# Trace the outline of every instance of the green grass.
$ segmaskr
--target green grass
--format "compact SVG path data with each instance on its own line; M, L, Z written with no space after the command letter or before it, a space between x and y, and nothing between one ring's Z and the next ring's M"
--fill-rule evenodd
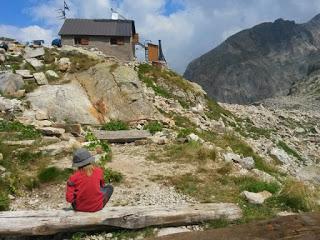
M0 211L5 211L9 210L10 201L8 197L8 194L5 192L0 192Z
M163 97L168 98L176 99L180 104L184 108L188 108L192 105L191 101L183 97L174 94L177 90L185 92L191 92L197 95L196 91L192 85L192 84L176 73L172 71L167 69L163 69L147 64L139 64L138 71L139 79L143 82L149 87L153 89L156 94Z
M197 142L189 142L182 144L176 144L170 145L165 148L163 152L159 152L156 154L152 153L148 156L148 160L152 160L158 162L175 162L182 163L203 164L209 161L215 161L217 156L215 150L210 149L206 148L201 144Z
M277 146L281 148L288 154L295 157L296 158L301 161L303 161L303 159L298 153L298 152L288 146L285 142L281 141L280 140L277 144Z
M18 122L7 121L5 120L0 120L0 132L16 133L15 134L15 138L19 140L34 139L36 139L40 137L41 135L41 133L32 126L27 126L22 124Z
M42 157L42 153L40 152L33 152L29 150L26 151L18 152L16 156L19 161L20 164L24 165L36 162L37 160L38 159Z
M129 127L127 123L120 120L111 120L110 122L103 125L102 130L113 131L124 130L128 130L129 128Z
M108 169L104 169L104 178L106 183L118 183L122 182L123 178L124 178L123 174L117 171L107 168Z
M240 191L247 191L256 193L264 191L267 191L273 194L277 193L280 189L280 188L279 184L275 183L269 183L261 181L251 177L240 177L242 178L237 178L236 177L235 182L239 184Z
M231 112L227 110L222 107L215 101L207 97L207 104L209 111L206 112L207 117L211 118L209 119L219 120L221 117L226 116L232 117L233 116Z
M73 171L72 169L63 169L63 170L56 167L50 167L42 169L41 169L38 174L38 178L40 183L50 183L59 182L67 180L70 175Z
M80 53L76 51L73 51L69 52L62 52L60 53L60 57L65 57L70 59L71 63L70 73L74 73L83 71L87 70L92 67L99 63L99 61L88 56L84 54Z
M152 122L148 122L144 127L145 130L149 130L151 134L155 134L157 132L161 132L163 129L163 124L161 122L155 121L150 121Z

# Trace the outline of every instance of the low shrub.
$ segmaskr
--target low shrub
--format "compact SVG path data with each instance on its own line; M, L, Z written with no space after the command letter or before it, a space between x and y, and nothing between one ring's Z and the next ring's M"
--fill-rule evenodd
M104 178L106 183L120 183L123 179L123 174L117 171L115 171L111 169L104 169Z
M163 124L157 121L154 121L150 122L146 125L144 127L145 130L149 130L151 132L149 133L155 134L157 132L161 132L163 129Z
M112 131L124 130L128 130L129 128L128 124L120 120L114 120L110 121L111 122L105 124L102 128L103 130Z
M1 120L0 123L0 132L17 132L19 133L15 136L19 139L35 139L40 137L41 135L41 133L32 126L27 125L27 126L24 125L18 122L7 121L5 120Z

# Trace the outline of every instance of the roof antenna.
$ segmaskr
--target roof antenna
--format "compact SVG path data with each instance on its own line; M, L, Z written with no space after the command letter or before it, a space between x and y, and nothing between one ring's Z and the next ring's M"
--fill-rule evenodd
M111 9L112 15L111 19L114 20L127 20L125 17L118 12L112 8Z
M58 18L63 20L66 19L66 12L67 10L70 11L70 9L65 0L64 1L64 5L63 9L59 9L57 10L59 14Z

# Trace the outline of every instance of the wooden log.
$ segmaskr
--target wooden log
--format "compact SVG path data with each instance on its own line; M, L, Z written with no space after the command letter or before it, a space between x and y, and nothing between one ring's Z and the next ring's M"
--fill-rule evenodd
M161 206L148 206L106 207L101 211L94 213L88 213L76 212L72 210L55 210L0 212L0 236L10 235L19 236L43 236L66 232L104 230L121 229L140 229L148 227L173 226L189 225L211 220L223 218L233 220L241 218L242 214L241 210L236 204L222 203L215 204L205 204L163 207Z
M213 239L240 240L256 239L263 240L278 240L282 239L299 240L316 240L320 239L320 213L307 213L305 214L287 216L265 221L254 222L247 224L227 227L227 228L218 229L201 232L179 233L161 237L154 239L161 240L211 240Z
M96 130L98 131L94 131L94 135L100 140L106 140L111 143L126 143L133 142L139 140L145 139L151 136L150 132L145 130L128 130L114 131L110 131Z

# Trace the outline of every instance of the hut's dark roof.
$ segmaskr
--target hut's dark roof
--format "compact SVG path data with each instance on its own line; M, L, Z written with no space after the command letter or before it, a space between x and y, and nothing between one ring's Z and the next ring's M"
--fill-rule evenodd
M136 33L135 29L135 25L133 20L122 20L100 19L66 19L58 35L79 35L102 36L125 36L129 37Z

